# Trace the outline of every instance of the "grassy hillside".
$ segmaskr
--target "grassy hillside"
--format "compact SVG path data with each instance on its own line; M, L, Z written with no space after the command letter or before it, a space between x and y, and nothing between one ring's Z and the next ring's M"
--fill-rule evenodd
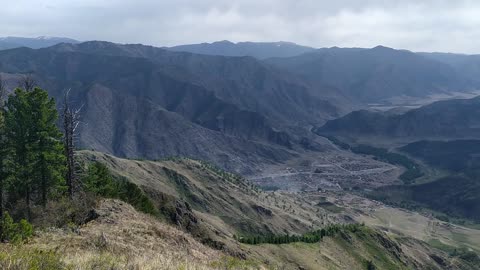
M80 270L101 269L211 269L213 264L222 265L238 261L227 257L220 252L201 244L190 235L147 215L139 213L129 205L120 201L110 200L103 200L93 212L98 216L92 221L79 227L73 225L69 228L38 231L36 236L28 243L18 246L6 244L0 245L0 268L8 270L12 269L30 269L49 270L72 269ZM237 266L241 266L240 262Z
M96 218L81 226L72 225L62 229L46 229L37 231L35 237L23 245L0 244L0 267L7 270L26 269L58 270L63 269L85 270L90 269L169 269L333 269L475 269L475 257L470 257L471 262L461 257L469 254L449 255L443 251L437 250L420 241L402 237L393 237L364 226L359 226L357 230L341 230L333 236L329 236L316 243L306 243L247 245L241 244L240 248L246 253L244 257L234 257L224 251L216 250L203 244L188 234L151 216L139 213L126 203L115 200L102 200L92 212Z
M312 230L326 227L330 224L352 222L352 218L339 211L332 212L295 195L276 192L263 192L239 177L225 172L203 162L187 159L174 159L159 161L126 160L95 152L85 151L79 153L83 161L99 161L107 165L114 174L134 182L147 193L164 215L164 219L192 235L202 243L220 252L225 256L247 259L250 268L255 270L254 261L272 269L365 269L370 264L380 269L403 269L418 268L443 269L446 265L454 267L455 263L465 265L463 269L467 269L468 263L440 250L429 247L426 243L396 234L388 235L376 229L366 227L356 231L343 231L313 243L267 244L253 245L237 243L235 237L241 235L248 236L289 235L299 235Z
M302 233L329 223L341 222L341 218L313 206L303 204L293 198L277 193L263 192L242 178L224 171L204 162L181 158L159 161L147 161L120 159L102 153L87 151L82 151L80 155L82 159L90 161L98 161L107 165L114 174L125 178L135 183L157 202L159 208L168 212L168 207L173 207L178 212L180 208L190 208L193 215L215 229L217 236L230 237L237 233L249 234L266 233L282 233L291 232ZM189 207L182 207L186 203Z

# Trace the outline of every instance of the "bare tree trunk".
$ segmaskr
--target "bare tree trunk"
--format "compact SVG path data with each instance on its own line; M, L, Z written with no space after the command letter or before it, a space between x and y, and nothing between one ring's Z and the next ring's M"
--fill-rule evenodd
M71 199L73 198L77 183L76 184L77 178L75 168L75 158L74 154L75 148L75 134L79 125L80 109L74 110L70 107L69 100L69 95L70 89L65 93L64 98L63 125L64 125L64 142L65 154L67 161L67 170L66 179L68 190L68 194Z

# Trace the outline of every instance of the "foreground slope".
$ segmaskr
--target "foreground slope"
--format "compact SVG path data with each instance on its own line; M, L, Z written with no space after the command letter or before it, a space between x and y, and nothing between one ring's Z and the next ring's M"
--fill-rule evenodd
M115 200L102 200L93 211L93 219L84 225L67 229L52 229L38 231L35 237L25 245L17 246L6 244L0 245L0 266L5 270L20 269L29 269L35 265L51 270L70 269L86 270L91 269L249 269L365 269L369 266L381 269L475 269L460 259L452 260L444 253L438 251L417 240L402 238L395 239L366 227L356 232L343 232L336 236L326 238L315 244L298 243L278 245L241 245L247 255L242 259L233 257L223 251L213 249L201 243L189 234L150 216L139 213L126 203Z
M470 269L469 262L465 262L442 251L432 248L423 242L394 232L387 233L366 227L355 232L346 231L313 244L297 243L278 245L265 244L259 245L240 244L234 239L234 235L241 236L300 234L332 224L350 222L357 219L358 212L353 209L352 212L333 211L315 202L316 198L309 198L293 193L265 192L258 190L243 180L205 163L187 159L175 159L160 161L141 161L121 159L95 152L85 151L79 153L83 161L98 161L107 165L115 175L125 178L135 183L145 191L166 216L166 221L172 223L193 235L203 243L220 250L226 255L244 258L272 267L286 267L286 269L363 269L369 261L381 269L443 269L447 267L454 269Z
M196 240L190 235L147 215L135 211L132 206L120 201L112 200L102 200L94 211L95 219L80 227L73 230L61 230L61 229L41 231L28 243L21 247L7 246L1 245L0 250L2 257L0 261L0 269L29 269L29 261L42 256L41 251L46 252L42 261L46 268L37 269L110 269L177 269L183 268L194 269L210 269L211 264L222 259L222 253L205 246ZM49 251L53 252L50 256L46 255ZM23 261L17 260L24 255ZM31 254L26 257L23 253Z

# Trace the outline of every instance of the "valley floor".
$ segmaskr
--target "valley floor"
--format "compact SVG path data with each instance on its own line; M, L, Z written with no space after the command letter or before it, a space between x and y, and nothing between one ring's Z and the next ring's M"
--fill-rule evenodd
M262 173L247 178L259 186L274 190L299 191L334 190L354 189L358 187L367 188L372 188L401 183L397 178L402 173L403 169L396 166L357 155L344 151L327 151L323 152L307 152L297 158L289 160L286 164L274 165L265 168Z

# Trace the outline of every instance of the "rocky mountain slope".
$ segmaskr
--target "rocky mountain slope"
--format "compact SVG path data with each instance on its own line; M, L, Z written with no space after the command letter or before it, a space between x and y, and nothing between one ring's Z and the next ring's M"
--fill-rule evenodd
M312 94L313 90L300 79L272 68L250 57L232 57L206 56L167 51L162 49L140 45L120 45L103 42L89 42L76 45L63 44L45 49L34 50L23 48L0 52L0 70L5 77L14 78L30 72L35 80L60 102L66 89L71 89L71 99L79 106L83 105L81 139L82 147L91 148L121 156L132 157L157 158L182 155L209 160L227 168L237 170L255 169L255 164L277 162L296 154L289 152L301 143L306 146L305 140L308 134L304 127L330 119L343 113L346 107L334 105L326 96L322 98ZM324 92L337 95L328 88Z

